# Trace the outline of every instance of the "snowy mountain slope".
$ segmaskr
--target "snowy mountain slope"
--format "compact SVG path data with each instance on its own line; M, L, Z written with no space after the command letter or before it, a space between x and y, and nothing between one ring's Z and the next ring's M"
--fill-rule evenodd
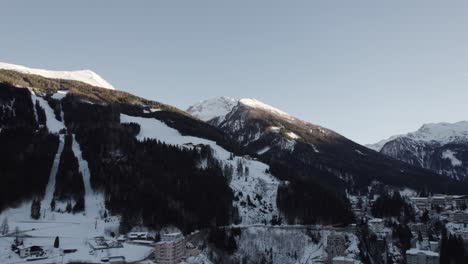
M95 86L115 90L115 89L110 83L105 80L100 76L94 72L90 70L66 71L55 71L40 69L29 68L24 66L6 63L0 62L0 69L11 70L27 74L33 74L42 76L48 78L60 79L69 80L79 81Z
M183 136L175 129L169 127L158 119L129 116L122 113L120 119L122 123L136 123L140 125L140 132L137 136L138 140L142 141L146 138L152 138L157 139L168 144L183 146L191 148L200 144L210 146L214 152L214 156L225 165L235 168L240 162L246 168L248 168L248 175L240 175L236 172L232 177L230 185L235 195L234 205L239 211L241 224L269 223L273 217L278 217L279 213L276 204L276 198L279 181L267 172L269 166L260 162L242 157L236 157L213 141L191 136Z
M440 177L434 173L429 176L427 171L416 168L375 153L367 148L356 143L329 129L300 120L280 110L254 99L240 99L227 115L224 110L217 112L202 103L197 104L195 113L191 107L186 111L200 117L208 113L211 118L208 122L216 126L229 135L252 153L259 156L263 161L271 165L279 160L288 162L278 162L283 166L290 168L302 175L312 175L335 188L362 189L374 180L394 185L402 185L410 184L412 188L420 188L429 177L435 189L441 188L436 183ZM432 133L426 132L420 135L414 135L414 138L420 138L428 141L439 138L449 139L458 137L466 124L460 123L457 127L451 130L442 125ZM224 102L220 98L218 102ZM231 103L227 109L233 105ZM411 181L406 180L411 177Z
M468 121L462 121L455 123L436 123L423 125L419 130L403 135L394 136L388 139L372 145L367 146L383 154L402 161L446 175L452 178L463 180L467 178L468 174Z
M223 117L229 113L238 103L239 100L227 97L220 97L216 98L205 100L193 105L187 109L187 112L203 121L210 121L214 122L213 118L216 119L215 123L219 123L223 121Z
M396 135L384 140L379 141L378 143L366 145L368 147L377 151L379 151L383 148L385 144L391 141L401 138L407 138L418 142L431 143L429 142L437 143L443 145L453 143L468 142L468 121L461 121L456 123L435 123L425 124L415 132L411 132L404 135Z

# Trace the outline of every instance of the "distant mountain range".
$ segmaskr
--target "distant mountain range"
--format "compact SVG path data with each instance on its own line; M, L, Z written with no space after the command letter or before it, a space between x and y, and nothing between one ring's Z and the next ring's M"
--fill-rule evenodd
M370 148L390 157L403 161L418 167L429 169L440 174L446 175L452 178L462 180L466 180L468 176L468 121L462 121L455 123L444 123L426 124L416 131L403 135L392 136L388 139L367 146Z

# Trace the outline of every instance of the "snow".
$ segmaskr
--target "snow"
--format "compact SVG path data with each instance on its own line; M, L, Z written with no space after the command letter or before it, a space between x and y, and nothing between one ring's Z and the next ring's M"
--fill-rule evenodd
M88 165L88 163L82 156L81 148L75 138L75 134L72 138L73 138L72 149L74 154L78 161L81 175L82 173L85 190L85 211L87 216L96 218L104 214L105 208L103 195L100 193L94 192L91 187L90 176L90 171Z
M454 155L457 153L451 150L445 150L442 154L442 158L445 159L447 159L451 161L452 166L460 166L462 165L462 161L461 161Z
M431 251L424 250L420 250L415 248L412 248L406 251L407 256L409 254L413 255L422 254L429 256L434 256L438 257L439 255L438 253Z
M380 151L385 144L398 138L407 138L411 139L415 141L424 142L435 142L439 143L443 145L454 142L462 141L464 142L468 141L468 121L462 121L454 123L436 123L424 124L421 128L414 132L409 133L405 135L398 135L390 137L389 139L383 140L375 144L366 145L367 147L375 150Z
M263 148L258 151L257 150L257 154L261 155L267 152L271 149L269 146L267 146Z
M280 110L264 103L255 99L247 98L246 98L239 100L239 103L246 106L257 109L260 109L271 113L272 114L283 117L290 120L294 120L295 118L291 116L287 113Z
M261 223L265 221L269 222L274 215L278 216L278 209L276 205L276 198L279 181L271 175L265 172L269 169L269 166L258 161L242 157L237 157L230 159L231 153L218 145L213 141L191 136L183 136L175 129L169 127L158 119L130 116L121 113L120 117L121 123L138 123L140 126L140 132L136 137L141 141L147 138L157 139L168 144L190 147L200 144L210 146L213 151L214 157L224 164L228 164L235 168L238 162L249 168L249 176L234 174L230 183L230 187L239 198L234 204L239 210L241 219L241 223L246 224ZM243 206L242 204L247 204L248 198L254 206Z
M227 97L218 97L220 98L215 98L202 101L188 108L187 112L193 116L198 118L204 121L209 121L215 118L219 117L223 117L227 115L237 105L239 100Z
M278 109L264 103L258 100L250 98L237 99L226 97L220 97L202 101L191 106L187 110L188 113L204 121L209 121L218 118L217 123L221 123L225 119L226 115L232 111L238 104L251 108L262 110L281 117L285 118L289 120L295 120L295 118L284 112Z
M355 152L359 154L360 155L365 156L365 154L359 150L355 149Z
M286 133L288 137L290 137L292 139L299 139L300 137L296 134L293 132L289 132L287 133Z
M57 100L61 100L67 95L68 91L58 91L58 92L53 94L52 97L52 98Z
M42 109L44 109L46 116L46 125L49 131L49 132L57 134L63 129L65 129L65 127L64 123L56 119L54 111L45 99L39 96L36 96L31 90L31 98L35 105L36 100L38 102Z
M97 74L90 70L68 71L55 71L39 69L29 68L24 66L0 62L0 69L11 70L27 74L33 74L42 76L48 78L70 80L79 81L95 86L114 90L115 88L109 83Z
M56 177L58 170L61 155L63 151L64 145L64 135L60 135L60 139L58 149L54 159L48 182L43 200L42 201L42 206L45 207L45 210L51 210L50 205L51 201L52 201L55 189Z

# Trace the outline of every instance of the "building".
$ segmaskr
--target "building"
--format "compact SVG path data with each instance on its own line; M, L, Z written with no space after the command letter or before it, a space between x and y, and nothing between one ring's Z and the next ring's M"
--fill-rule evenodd
M353 264L355 263L354 259L341 256L337 256L332 259L332 264Z
M30 246L19 246L18 249L18 253L21 258L25 258L33 256L41 256L45 254L45 253L42 247L34 245Z
M420 231L423 236L427 236L428 226L427 224L423 223L411 223L410 225L409 223L410 230L417 236Z
M371 230L376 233L379 233L383 231L385 226L383 220L379 218L376 218L369 220L368 223Z
M423 210L427 210L431 209L430 202L429 204L429 199L426 197L411 197L410 200L418 209Z
M454 195L456 196L452 196L453 204L454 204L456 208L463 209L467 207L468 203L468 196L464 195Z
M339 256L343 256L345 252L346 248L346 240L343 234L341 233L333 232L328 236L327 241L326 251L328 254L329 259L329 263L333 263L333 258Z
M443 208L446 206L447 202L447 197L445 196L434 196L430 198L431 204L431 206L437 206Z
M191 243L189 242L186 243L185 256L187 258L197 256L200 254L200 250Z
M155 262L159 264L176 264L181 262L185 257L185 251L186 247L185 243L185 239L181 233L171 233L169 234L162 234L160 242L156 243L155 248Z
M451 215L451 221L455 222L453 223L468 224L468 213L467 213L463 211L454 211Z
M435 252L431 251L427 251L421 250L414 248L411 249L406 251L407 264L439 264L439 254Z

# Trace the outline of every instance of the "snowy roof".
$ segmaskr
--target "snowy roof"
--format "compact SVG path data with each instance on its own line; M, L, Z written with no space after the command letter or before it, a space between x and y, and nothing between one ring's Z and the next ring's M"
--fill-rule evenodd
M114 90L116 89L113 86L96 73L90 70L64 71L55 71L40 69L29 68L24 66L0 62L0 69L11 70L27 74L33 74L42 76L48 78L60 79L69 80L80 81L91 85Z
M408 255L412 255L423 254L429 256L439 257L439 254L435 252L431 251L423 250L421 250L414 248L411 249L406 251L407 256Z

